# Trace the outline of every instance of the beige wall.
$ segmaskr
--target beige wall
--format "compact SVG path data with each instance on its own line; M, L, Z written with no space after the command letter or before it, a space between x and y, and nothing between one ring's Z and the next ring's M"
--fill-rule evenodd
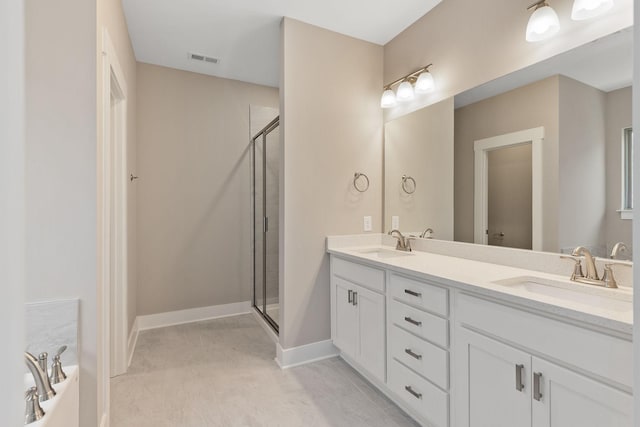
M606 96L606 166L607 172L606 195L606 212L605 216L606 230L606 242L608 251L617 242L622 241L630 245L632 230L632 220L621 220L618 211L622 206L621 197L622 188L621 181L621 165L622 129L631 126L632 118L632 88L629 87L610 92Z
M0 322L2 333L3 350L0 354L0 364L3 368L3 390L0 405L0 426L20 426L24 421L24 401L19 392L24 386L23 378L24 368L23 351L25 347L24 334L25 238L25 208L24 203L25 181L24 97L24 1L5 1L0 3L0 57L12 59L0 61L0 136L0 209L0 281L3 289L0 301Z
M454 149L454 99L450 98L386 123L385 128L384 161L385 168L384 173L384 230L389 231L392 227L392 216L399 216L401 231L419 232L431 227L434 231L433 238L448 240L453 240ZM412 176L416 182L415 192L411 195L402 190L402 175Z
M138 287L137 306L138 316L184 309L246 301L250 299L252 272L251 255L250 138L249 105L278 106L277 89L139 63L137 69L138 198L137 219Z
M605 170L605 93L575 80L560 75L559 110L560 131L559 136L559 169L558 242L560 249L567 251L580 245L597 248L604 244L605 186L606 179Z
M80 401L81 425L96 425L99 421L99 409L97 404L98 372L97 356L99 336L97 289L96 191L97 135L96 96L96 1L70 0L52 2L44 0L26 0L26 136L27 150L26 167L27 283L26 296L28 302L67 298L80 298Z
M455 110L454 131L454 186L455 190L454 211L454 237L455 241L474 242L474 141L541 126L545 127L545 138L543 142L543 165L544 171L543 190L543 250L558 252L558 240L558 141L559 129L558 116L559 77L555 76Z
M381 231L382 211L382 112L378 104L382 83L383 48L378 46L286 18L282 26L282 53L281 102L284 172L281 176L281 234L281 297L284 301L280 340L283 349L330 339L329 263L325 248L326 235L362 232L363 215L372 215L374 231ZM352 188L354 172L366 172L372 184L366 193L358 193Z
M572 21L570 17L573 0L555 0L552 5L560 17L562 31L553 38L541 43L529 43L525 41L525 30L530 14L526 9L529 4L525 2L501 0L490 3L479 1L457 0L447 0L442 2L431 11L389 42L384 49L384 82L388 83L422 66L433 63L432 72L436 80L436 91L428 96L420 97L411 105L391 110L385 114L388 118L455 95L476 86L621 29L633 25L633 0L618 0L612 11L594 21Z

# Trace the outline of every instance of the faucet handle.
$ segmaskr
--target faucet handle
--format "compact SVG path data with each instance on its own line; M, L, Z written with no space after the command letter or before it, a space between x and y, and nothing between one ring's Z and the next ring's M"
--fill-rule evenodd
M563 259L567 259L572 260L575 262L574 269L571 276L570 280L574 281L578 278L583 278L584 274L582 270L581 259L581 258L575 256L571 256L561 255L560 258Z
M62 364L60 358L61 354L67 349L67 345L63 345L63 346L59 348L56 354L53 359L53 362L51 368L50 382L53 384L57 384L65 380L67 377L66 373L62 370Z
M32 387L26 391L25 396L26 405L25 410L25 424L29 424L39 420L44 417L45 413L41 407L39 401L39 396L36 387Z
M62 353L67 350L67 345L64 345L60 347L56 353L55 357L56 356L57 357L61 356Z
M41 368L43 372L44 372L46 376L48 372L47 361L48 357L48 353L47 352L43 352L39 354L38 361Z
M617 283L614 277L614 272L613 274L612 265L614 264L605 264L604 269L602 280L602 283L603 281L605 287L610 288L618 288Z

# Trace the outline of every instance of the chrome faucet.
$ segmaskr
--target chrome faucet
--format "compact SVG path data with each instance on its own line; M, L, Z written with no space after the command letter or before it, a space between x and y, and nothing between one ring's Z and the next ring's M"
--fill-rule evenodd
M38 359L30 353L25 351L24 354L26 364L33 375L40 401L45 401L53 398L56 394L50 383L47 371L42 369Z
M617 242L613 247L610 256L611 259L616 259L620 252L627 252L628 250L627 246L622 242Z
M590 280L594 280L598 281L599 279L595 263L595 260L592 255L590 251L586 248L582 246L578 246L573 250L572 255L577 257L580 256L584 256L586 265L587 272L586 279Z
M572 251L572 257L561 256L561 258L569 258L574 260L575 262L574 270L571 276L570 280L587 284L601 286L609 288L618 288L617 283L613 275L612 264L605 264L604 271L602 279L599 278L594 258L588 249L579 245ZM586 277L583 275L580 256L584 256L586 265L587 273Z
M420 234L420 238L431 238L434 232L432 228L427 228Z
M396 229L392 230L387 234L397 239L397 241L396 250L405 251L411 251L410 243L411 237L405 237L399 230Z

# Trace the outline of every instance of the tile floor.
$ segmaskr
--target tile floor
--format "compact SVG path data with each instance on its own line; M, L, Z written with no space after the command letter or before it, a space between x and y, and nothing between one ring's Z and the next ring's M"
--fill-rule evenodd
M274 362L275 346L251 314L142 332L128 374L112 379L111 388L111 426L116 427L161 427L170 426L201 427L218 426L222 427L243 426L257 427L294 426L397 427L417 425L396 406L376 390L341 359L334 358L282 371Z

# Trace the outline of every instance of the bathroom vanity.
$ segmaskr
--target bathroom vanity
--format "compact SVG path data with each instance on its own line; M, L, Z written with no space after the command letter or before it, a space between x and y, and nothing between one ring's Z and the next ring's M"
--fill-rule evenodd
M328 250L331 255L331 330L333 342L340 350L343 358L422 425L439 427L491 426L495 427L544 426L630 426L632 422L632 293L630 288L606 289L569 281L570 265L565 276L419 251L401 252L383 244L363 244L355 239L329 242Z

